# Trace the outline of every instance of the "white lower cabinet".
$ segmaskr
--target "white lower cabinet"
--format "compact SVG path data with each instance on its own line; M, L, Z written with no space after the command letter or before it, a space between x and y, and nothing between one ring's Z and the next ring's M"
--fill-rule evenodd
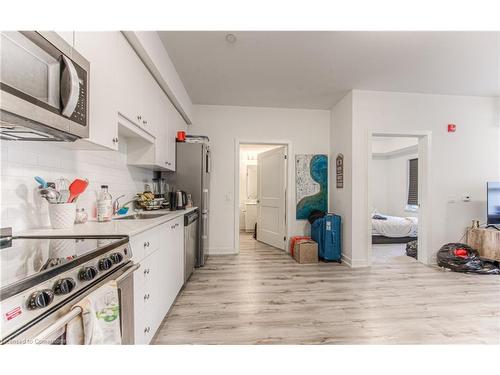
M139 262L141 266L134 276L134 308L135 344L149 344L154 336L162 321L168 312L183 285L184 259L184 246L183 215L131 238L131 244L134 262ZM144 245L148 238L157 238L158 248L151 252L144 251ZM142 260L136 257L143 256ZM136 253L134 247L139 249Z

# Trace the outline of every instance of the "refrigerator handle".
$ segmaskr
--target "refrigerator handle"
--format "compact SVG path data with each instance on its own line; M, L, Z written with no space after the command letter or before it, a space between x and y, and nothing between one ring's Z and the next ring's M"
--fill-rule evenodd
M210 173L211 169L211 160L210 151L207 149L205 156L206 160L205 159L206 173Z

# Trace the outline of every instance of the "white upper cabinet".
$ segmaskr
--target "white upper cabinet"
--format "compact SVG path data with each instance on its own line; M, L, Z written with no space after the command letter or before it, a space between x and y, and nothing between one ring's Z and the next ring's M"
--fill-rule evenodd
M169 100L167 104L169 116L167 138L167 143L166 158L168 167L171 171L175 171L176 163L176 137L178 131L187 131L187 126L185 121L178 111L177 111Z
M118 100L118 112L128 120L138 126L142 126L142 102L143 94L142 90L144 77L143 76L145 67L122 33L118 33L118 50L117 52L120 63L117 70L118 81L117 82L116 93Z
M161 89L156 81L144 65L143 64L142 79L142 93L143 93L141 102L142 108L141 113L142 117L140 125L143 129L154 135L157 127L158 113L158 99L159 95L163 94Z
M177 130L186 130L186 122L174 106L167 95L121 32L59 32L66 41L74 41L73 46L81 54L90 61L90 134L88 139L76 142L84 148L118 149L119 135L127 138L128 163L152 169L175 170L175 160L176 148L175 141Z
M86 140L93 144L114 150L118 150L117 105L117 97L116 82L120 77L120 71L119 67L120 63L118 52L118 32L74 32L74 48L90 62L89 119L89 138Z

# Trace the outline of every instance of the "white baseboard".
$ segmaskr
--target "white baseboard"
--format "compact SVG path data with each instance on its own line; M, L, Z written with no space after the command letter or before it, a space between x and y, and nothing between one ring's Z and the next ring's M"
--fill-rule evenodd
M211 255L234 255L239 253L239 251L238 249L230 248L209 248L208 250L208 254Z
M369 266L367 261L364 259L353 259L349 257L344 254L342 254L341 260L343 261L341 262L352 268L360 268L367 267Z
M352 267L352 265L351 258L347 256L344 253L343 255L342 253L341 258L342 263L346 264L347 266Z

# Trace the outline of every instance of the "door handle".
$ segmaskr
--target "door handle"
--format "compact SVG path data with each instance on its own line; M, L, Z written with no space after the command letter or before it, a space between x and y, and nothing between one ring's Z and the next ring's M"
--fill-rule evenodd
M61 80L61 99L64 106L62 110L62 115L69 118L75 110L78 102L79 96L79 81L78 74L75 67L71 61L66 56L62 55L62 60L66 68L63 70Z

